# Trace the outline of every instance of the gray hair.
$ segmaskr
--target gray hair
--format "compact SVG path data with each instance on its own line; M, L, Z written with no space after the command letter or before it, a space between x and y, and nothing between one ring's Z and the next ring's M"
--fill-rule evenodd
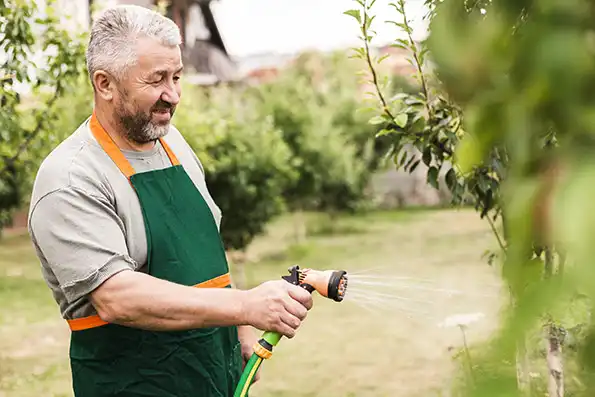
M104 70L113 75L118 79L122 78L129 67L136 63L138 55L135 51L136 39L143 37L153 38L165 46L176 46L182 43L181 33L177 25L170 19L154 11L144 7L135 5L118 5L106 9L92 25L89 42L86 54L87 69L91 80L94 73L98 70Z

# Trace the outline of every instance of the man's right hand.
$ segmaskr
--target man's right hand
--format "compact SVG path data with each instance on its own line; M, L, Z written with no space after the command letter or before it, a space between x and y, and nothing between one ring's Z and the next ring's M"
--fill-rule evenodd
M268 281L252 289L245 291L245 298L243 304L243 313L246 317L246 322L254 327L264 331L273 331L278 332L288 338L293 338L302 321L306 318L307 311L311 309L313 302L312 295L307 291L301 287L291 284L284 280L278 280L276 281Z

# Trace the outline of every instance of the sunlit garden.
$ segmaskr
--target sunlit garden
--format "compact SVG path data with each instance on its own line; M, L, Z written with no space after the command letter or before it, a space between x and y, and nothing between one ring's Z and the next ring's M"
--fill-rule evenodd
M251 387L250 396L483 396L592 396L595 385L594 333L590 316L594 286L592 194L595 178L593 127L595 56L593 23L595 8L586 0L545 0L527 1L475 0L425 1L430 29L426 40L415 40L404 0L394 2L392 15L377 15L376 0L346 1L343 17L359 28L360 46L326 53L310 51L297 55L270 80L202 85L182 80L183 95L172 121L203 164L208 189L222 212L221 237L236 288L247 289L286 275L290 266L347 272L349 279L345 300L338 303L314 293L314 306L293 340L282 339L271 358L262 364L260 380ZM0 1L0 8L0 122L0 397L73 397L69 357L70 332L44 280L26 225L16 222L27 215L33 180L44 158L92 114L94 97L85 66L86 31L77 36L62 28L56 7L33 24L37 6L33 1ZM376 28L387 21L396 30L391 52L376 42ZM26 55L46 50L47 68L40 68ZM396 68L395 58L408 60L406 69Z

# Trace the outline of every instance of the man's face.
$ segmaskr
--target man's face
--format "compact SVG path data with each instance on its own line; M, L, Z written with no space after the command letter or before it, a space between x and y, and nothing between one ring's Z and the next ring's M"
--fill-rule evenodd
M179 80L182 69L181 53L179 47L174 48L163 46L153 40L144 38L139 41L137 46L138 62L129 68L127 74L117 85L118 89L113 102L116 119L121 125L126 133L126 138L137 143L146 143L167 135L170 123L181 95Z

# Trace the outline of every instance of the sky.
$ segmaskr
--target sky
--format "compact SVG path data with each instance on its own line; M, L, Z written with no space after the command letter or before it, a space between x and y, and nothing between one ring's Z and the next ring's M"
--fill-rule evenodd
M307 49L328 50L361 46L358 23L353 17L342 14L347 10L360 7L355 0L214 0L211 6L227 49L232 58L256 56L269 53L293 54ZM398 27L385 23L386 20L400 20L400 15L389 3L397 0L376 0L372 12L376 17L372 27L377 33L377 38L372 42L375 46L394 42L395 38L403 36ZM414 31L414 38L421 38L427 34L427 22L422 19L427 11L423 4L424 0L406 0L406 10ZM73 14L79 23L86 23L88 0L59 0L60 9L69 14ZM117 3L117 0L97 0L105 6ZM143 2L152 2L149 0L135 0ZM198 36L201 29L197 28Z
M268 52L291 53L306 49L315 49L324 50L356 46L360 44L358 23L351 16L343 15L344 11L360 7L354 0L215 0L211 6L230 56L239 57ZM394 8L389 6L390 0L377 0L372 9L373 13L377 15L372 26L377 33L375 44L385 44L402 35L398 27L385 23L386 20L400 20L400 16ZM406 11L414 29L415 38L423 37L427 29L427 23L421 19L427 11L423 4L423 0L407 0Z

